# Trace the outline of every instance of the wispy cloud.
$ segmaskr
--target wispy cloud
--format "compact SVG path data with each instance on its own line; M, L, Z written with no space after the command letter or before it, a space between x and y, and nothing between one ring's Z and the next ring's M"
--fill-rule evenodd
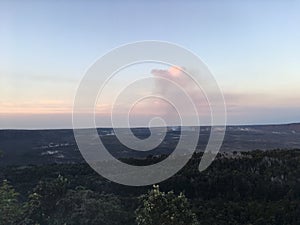
M0 101L0 114L47 114L66 113L70 113L72 109L72 103L61 100L37 100L39 101L35 101L13 102L8 102Z

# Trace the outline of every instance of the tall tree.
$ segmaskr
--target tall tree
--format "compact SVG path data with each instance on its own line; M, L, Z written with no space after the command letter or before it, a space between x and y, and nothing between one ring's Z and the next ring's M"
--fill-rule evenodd
M2 185L0 188L0 225L7 225L16 224L21 217L22 213L22 209L21 205L18 201L17 197L19 195L9 183L7 180L4 180Z
M192 211L189 203L186 197L182 193L178 196L171 192L165 193L160 191L158 186L154 186L154 189L152 190L146 195L141 198L141 205L136 211L137 216L136 221L138 225L158 225L156 224L165 225L196 225L200 224L197 222L196 215Z

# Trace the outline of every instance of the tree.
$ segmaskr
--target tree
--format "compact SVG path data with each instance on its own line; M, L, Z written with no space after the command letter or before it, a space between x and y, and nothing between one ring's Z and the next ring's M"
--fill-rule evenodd
M100 194L94 192L81 187L74 190L69 190L64 198L59 202L57 206L59 210L60 215L56 216L58 218L62 218L59 224L69 224L78 225L82 224L97 225L99 224L112 225L126 224L127 216L124 209L122 208L120 200L114 195Z
M55 218L57 204L64 196L67 190L68 180L60 175L56 179L49 181L40 181L38 185L34 188L33 192L29 197L29 201L25 204L26 224L48 224L52 222L53 218Z
M136 210L137 218L136 216L136 221L138 225L158 225L156 224L165 225L197 225L198 223L195 215L190 208L189 202L185 196L181 192L179 196L177 196L172 192L165 193L160 191L158 186L154 186L154 189L150 191L147 195L141 197L141 201L142 205Z
M9 183L7 180L4 180L2 185L0 188L0 225L5 225L16 224L21 217L22 213L22 209L21 205L18 201L17 197L19 195Z

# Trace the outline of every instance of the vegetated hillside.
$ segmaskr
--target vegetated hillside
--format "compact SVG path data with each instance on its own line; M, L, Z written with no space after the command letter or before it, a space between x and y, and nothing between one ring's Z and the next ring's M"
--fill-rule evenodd
M0 160L0 166L9 165L39 165L57 163L77 163L84 162L76 143L72 130L0 130L0 151L4 152ZM300 124L287 124L283 125L264 125L242 126L228 126L226 132L225 138L222 146L221 151L225 152L236 151L248 151L258 149L265 150L269 150L277 148L285 149L300 148ZM170 129L162 143L155 149L149 152L143 152L133 151L127 148L120 143L111 128L102 128L98 129L99 136L112 155L117 158L145 158L149 155L158 155L171 153L174 149L180 136L180 129L174 126L174 129ZM210 132L210 127L203 126L200 133L197 151L203 151L207 143ZM132 130L137 137L146 138L150 135L148 128L136 128ZM185 132L193 132L193 127L185 127Z
M225 153L220 154L210 167L201 174L198 170L198 166L202 153L196 154L180 172L169 179L159 184L162 191L168 191L172 190L177 194L183 191L189 200L200 224L210 225L215 224L250 224L261 225L265 224L292 225L300 224L300 149L288 150L258 151ZM103 178L92 170L87 164L52 164L54 165L18 167L9 167L1 168L0 176L1 180L7 179L17 191L21 193L20 200L27 203L35 204L40 207L37 211L31 210L30 219L40 221L44 224L62 224L79 216L82 220L89 221L89 224L98 224L90 219L113 213L106 221L106 225L114 224L135 225L135 211L141 204L138 198L153 187L129 187L113 183ZM131 164L152 164L162 159L156 157L148 159L125 159ZM106 209L99 206L107 202ZM73 207L78 207L81 211L76 211ZM33 201L34 196L40 196Z

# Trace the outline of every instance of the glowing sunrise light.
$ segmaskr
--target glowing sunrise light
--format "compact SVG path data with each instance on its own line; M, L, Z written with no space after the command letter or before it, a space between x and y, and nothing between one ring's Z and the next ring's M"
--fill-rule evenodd
M178 66L173 66L169 68L168 71L170 74L171 75L176 77L180 76L180 75L182 72L183 68Z

